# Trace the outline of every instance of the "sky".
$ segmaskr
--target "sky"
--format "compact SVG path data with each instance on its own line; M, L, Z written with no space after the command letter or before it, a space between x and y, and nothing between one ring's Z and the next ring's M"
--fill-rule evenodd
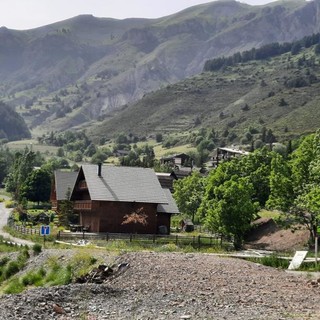
M121 19L134 17L141 18L157 18L172 14L194 5L211 2L209 0L0 0L0 26L4 26L10 29L26 30L46 25L74 17L81 14L91 14L97 17L101 17ZM239 0L242 2L253 5L260 5L272 2L276 0Z

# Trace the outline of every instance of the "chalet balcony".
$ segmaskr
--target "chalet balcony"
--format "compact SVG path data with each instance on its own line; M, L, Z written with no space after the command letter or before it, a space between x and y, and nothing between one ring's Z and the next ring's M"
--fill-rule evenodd
M74 210L91 210L92 208L92 201L90 200L84 200L80 201L75 201L74 206Z

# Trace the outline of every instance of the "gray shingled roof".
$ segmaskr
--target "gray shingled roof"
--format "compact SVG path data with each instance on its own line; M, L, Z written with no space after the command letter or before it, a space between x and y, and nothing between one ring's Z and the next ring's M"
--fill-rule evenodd
M167 198L168 202L168 204L159 204L157 208L157 212L162 213L178 214L180 213L175 201L169 189L163 189Z
M88 188L91 200L100 201L140 202L145 203L165 204L169 202L159 182L155 173L152 169L133 167L109 166L102 166L100 178L98 175L97 165L83 165L82 168Z
M69 188L71 193L73 189L76 179L78 175L78 172L69 172L56 170L54 173L55 178L56 194L57 200L66 200L66 196L68 191Z

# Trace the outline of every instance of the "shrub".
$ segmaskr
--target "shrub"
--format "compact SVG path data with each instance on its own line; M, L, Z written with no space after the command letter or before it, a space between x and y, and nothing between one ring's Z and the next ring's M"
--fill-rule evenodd
M32 272L34 271L29 272L24 276L23 276L21 281L24 286L28 286L33 285L38 286L42 285L44 274L45 276L45 270L42 268L37 271L38 272Z
M4 293L9 294L17 294L23 291L24 289L24 287L22 283L20 282L18 277L13 277L15 278L12 278L6 287L5 286Z
M10 262L9 262L3 273L3 277L4 279L8 279L12 276L20 271L20 267L18 262L16 261L12 261Z
M34 244L32 248L35 255L36 255L40 254L42 250L42 246L40 244L36 243L37 244Z
M15 204L14 201L10 200L6 200L5 203L5 208L14 208Z
M0 259L0 267L3 266L4 266L11 260L7 257L4 257Z

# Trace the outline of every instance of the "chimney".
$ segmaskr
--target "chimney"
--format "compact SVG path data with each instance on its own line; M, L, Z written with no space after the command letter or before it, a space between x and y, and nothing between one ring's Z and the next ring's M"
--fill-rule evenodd
M99 177L101 177L102 163L99 163L98 166L98 172L97 172Z

